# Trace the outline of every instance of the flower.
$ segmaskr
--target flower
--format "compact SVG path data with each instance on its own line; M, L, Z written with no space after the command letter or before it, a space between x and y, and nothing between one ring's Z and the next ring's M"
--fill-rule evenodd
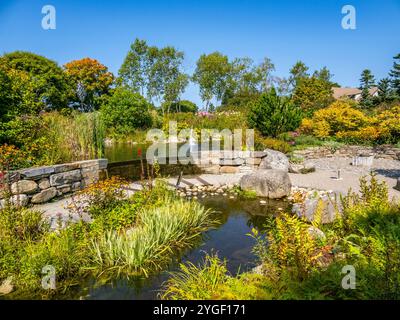
M138 157L142 157L142 150L140 147L137 151Z

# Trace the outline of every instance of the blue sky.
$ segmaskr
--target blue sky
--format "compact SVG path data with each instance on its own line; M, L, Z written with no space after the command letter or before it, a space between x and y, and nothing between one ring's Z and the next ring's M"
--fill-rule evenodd
M275 76L287 76L289 68L298 60L303 60L312 70L327 66L334 75L334 80L345 86L357 86L361 70L370 68L378 80L386 76L393 63L392 57L400 51L400 0L329 0L277 1L213 0L127 1L25 0L0 0L0 53L22 50L31 51L57 61L61 65L69 61L86 57L96 58L116 74L132 42L136 37L145 39L152 45L172 45L186 53L185 68L190 74L194 69L196 60L203 53L219 51L232 58L248 56L258 63L267 55L276 65ZM41 29L42 7L47 4L54 5L57 11L57 30L45 30ZM346 3L356 7L357 30L345 30L341 28L342 8ZM197 86L191 85L183 96L200 104Z

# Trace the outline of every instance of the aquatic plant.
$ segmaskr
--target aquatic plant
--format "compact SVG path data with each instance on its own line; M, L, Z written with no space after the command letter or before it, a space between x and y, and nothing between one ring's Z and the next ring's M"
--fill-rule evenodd
M201 233L212 227L215 222L211 217L211 212L195 202L190 202L166 197L161 201L165 204L160 207L147 208L138 212L136 218L137 224L125 233L120 233L110 230L92 242L94 262L103 272L122 273L147 276L151 273L161 270L166 265L171 262L171 256L175 253L191 247L198 240Z

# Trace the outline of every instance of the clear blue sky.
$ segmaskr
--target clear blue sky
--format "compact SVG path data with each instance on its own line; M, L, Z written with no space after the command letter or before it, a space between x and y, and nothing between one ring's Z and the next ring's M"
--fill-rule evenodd
M276 76L287 76L289 68L298 60L302 60L313 70L326 65L334 75L334 80L345 86L357 86L361 71L366 68L371 69L377 79L385 77L392 66L392 57L400 51L400 0L310 0L296 1L282 0L278 1L212 0L127 1L25 0L0 0L0 53L22 50L31 51L55 60L60 64L85 57L96 58L116 74L132 42L136 37L145 39L152 45L172 45L186 53L185 70L191 73L200 54L220 51L232 58L247 56L259 62L267 55L276 64ZM41 29L41 7L47 4L55 5L57 12L57 30L46 30ZM347 4L353 5L357 11L357 30L345 30L341 28L341 7ZM183 96L199 103L198 89L192 84Z

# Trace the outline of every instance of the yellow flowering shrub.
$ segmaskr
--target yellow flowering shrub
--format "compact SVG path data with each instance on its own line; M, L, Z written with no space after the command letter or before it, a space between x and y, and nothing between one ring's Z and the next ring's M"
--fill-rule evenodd
M374 116L368 116L361 111L355 108L347 101L336 101L327 108L316 111L312 118L303 119L301 124L300 131L305 134L311 134L317 137L322 138L332 137L350 142L367 142L390 143L397 143L400 139L400 106L396 106L388 110L383 111Z

